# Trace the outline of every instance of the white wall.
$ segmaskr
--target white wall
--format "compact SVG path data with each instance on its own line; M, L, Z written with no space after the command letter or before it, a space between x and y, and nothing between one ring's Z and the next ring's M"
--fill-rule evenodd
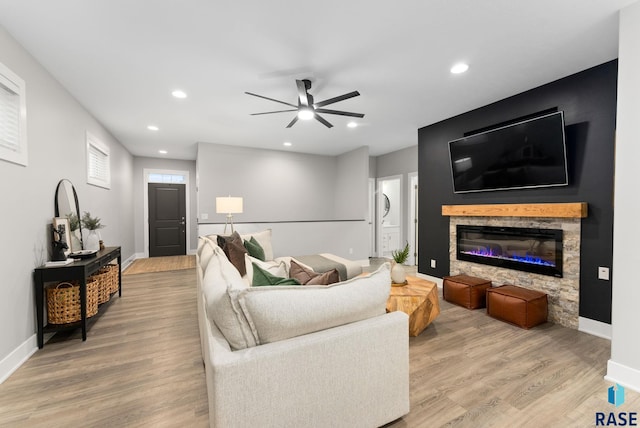
M106 129L98 122L0 26L0 61L26 82L27 133L28 141L28 166L24 167L0 160L0 182L2 197L2 208L0 212L0 222L3 226L3 243L0 247L0 326L0 382L36 350L36 334L33 269L47 260L49 227L54 215L54 196L57 183L62 178L69 178L76 188L81 209L101 218L106 227L100 231L106 245L122 245L123 260L133 255L134 245L132 194L132 157ZM87 130L111 148L111 189L107 190L86 184L85 135Z
M614 245L612 279L612 333L611 358L608 363L606 379L619 383L640 392L640 341L638 337L640 290L637 270L640 265L640 255L637 250L636 242L640 237L637 220L640 203L638 199L638 186L640 182L637 171L638 159L640 159L640 129L637 122L640 112L640 1L620 11L619 62L615 182Z

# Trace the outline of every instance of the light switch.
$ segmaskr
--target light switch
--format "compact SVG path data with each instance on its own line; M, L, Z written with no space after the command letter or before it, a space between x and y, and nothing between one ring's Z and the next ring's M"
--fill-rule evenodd
M432 268L436 268L436 261L435 259L431 259L430 263L431 267Z
M609 280L610 278L610 272L608 267L598 267L598 279L603 280Z
M203 220L207 220L208 218L208 213L201 213L201 219Z

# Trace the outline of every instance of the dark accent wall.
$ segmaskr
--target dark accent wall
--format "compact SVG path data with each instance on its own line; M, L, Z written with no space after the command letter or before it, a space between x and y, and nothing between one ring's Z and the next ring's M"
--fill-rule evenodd
M440 277L449 275L449 218L441 216L441 205L507 203L588 202L588 217L582 220L580 274L580 316L611 324L611 282L597 279L598 266L611 267L613 246L613 195L617 76L617 59L528 91L434 124L418 129L419 183L419 273ZM551 108L564 111L569 181L569 186L457 194L453 192L448 151L448 141L462 137L466 132L483 128ZM432 259L436 261L436 268L430 268Z

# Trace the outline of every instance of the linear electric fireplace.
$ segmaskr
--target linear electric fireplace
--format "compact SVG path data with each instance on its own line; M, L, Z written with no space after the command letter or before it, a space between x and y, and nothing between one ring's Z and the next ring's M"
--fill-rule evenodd
M561 278L563 273L562 265L563 255L562 245L563 231L559 229L549 229L483 226L457 225L457 259L467 261L557 277Z

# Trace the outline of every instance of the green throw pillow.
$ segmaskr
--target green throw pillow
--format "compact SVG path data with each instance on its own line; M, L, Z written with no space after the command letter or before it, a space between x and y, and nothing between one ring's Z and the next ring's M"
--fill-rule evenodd
M264 250L257 240L252 236L249 241L244 240L244 246L247 250L250 256L265 262L265 254Z
M252 286L259 286L282 285L301 285L298 281L292 278L285 278L276 276L265 270L259 267L256 263L252 263L253 267L253 277Z

